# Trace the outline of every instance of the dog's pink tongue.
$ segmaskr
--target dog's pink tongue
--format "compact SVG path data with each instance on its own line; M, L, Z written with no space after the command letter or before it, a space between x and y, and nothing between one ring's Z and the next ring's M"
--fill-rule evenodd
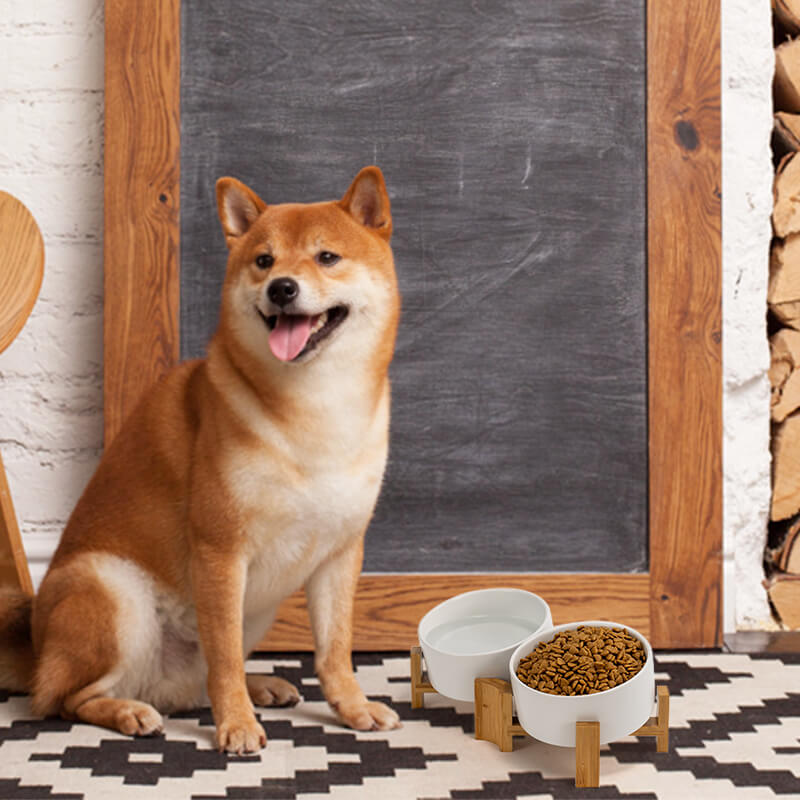
M283 361L289 361L296 357L304 348L309 338L312 325L316 320L317 316L279 314L276 326L271 332L269 338L270 349L277 358Z

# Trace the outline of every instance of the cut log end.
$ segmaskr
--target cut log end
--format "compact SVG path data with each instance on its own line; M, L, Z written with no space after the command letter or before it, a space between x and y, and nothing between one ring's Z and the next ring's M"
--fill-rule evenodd
M797 152L800 148L800 114L796 114L785 112L779 112L774 115L774 121L773 130L775 138L774 142L782 155Z
M778 22L787 34L795 34L800 33L800 0L772 0L772 6L773 12Z
M788 326L800 329L800 235L792 235L781 241L776 241L772 248L770 258L770 269L767 300L770 309L779 321ZM800 181L798 181L798 191L800 191ZM797 221L800 222L800 214Z
M775 575L769 583L768 590L769 597L782 623L786 628L794 630L800 629L800 576L786 575Z
M780 111L793 112L800 112L800 39L786 41L775 49L775 73L773 85L775 108Z
M786 519L800 511L800 412L788 416L784 421L774 426L772 442L773 462L773 491L770 517L773 521Z
M773 189L774 198L773 219L773 227L776 235L780 237L787 237L800 232L800 158L796 153L792 153L783 158L776 171Z
M781 422L790 414L800 407L800 331L785 328L773 335L770 340L771 364L769 371L771 390L771 417L774 422Z

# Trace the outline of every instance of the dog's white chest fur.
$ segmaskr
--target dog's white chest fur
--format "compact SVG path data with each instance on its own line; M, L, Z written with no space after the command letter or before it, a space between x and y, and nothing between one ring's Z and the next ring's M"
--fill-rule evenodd
M345 411L329 415L330 425L314 427L315 437L308 436L305 442L283 438L266 425L261 435L269 438L262 454L257 451L238 451L229 462L225 477L228 488L247 520L248 566L245 605L245 646L253 646L266 632L282 599L303 585L322 562L349 542L360 537L368 523L378 496L387 456L388 407L382 403L377 414L370 418L348 416Z
M325 557L343 546L349 538L360 535L368 521L379 491L385 455L376 454L375 460L360 473L355 465L344 465L339 469L320 470L282 485L274 481L266 482L258 500L254 501L252 487L238 495L242 503L248 503L250 522L247 534L251 558L250 569L273 574L271 581L279 594L281 584L303 582Z
M246 650L255 646L266 632L282 599L303 585L322 562L351 539L359 536L367 524L379 490L379 480L371 480L364 476L331 473L317 475L291 490L282 490L280 499L281 513L266 515L249 530L251 557L248 566L244 611L244 637Z

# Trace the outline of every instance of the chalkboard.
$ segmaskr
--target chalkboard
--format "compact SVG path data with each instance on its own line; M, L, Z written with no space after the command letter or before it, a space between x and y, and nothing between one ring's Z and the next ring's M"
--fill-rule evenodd
M379 505L367 537L365 569L380 572L637 572L647 570L647 377L646 373L645 42L644 0L370 0L277 2L188 0L182 3L181 164L181 356L201 356L215 325L226 252L214 209L214 182L220 175L236 175L271 203L339 198L361 166L374 162L384 170L392 203L395 254L404 308L392 373L393 405L390 461Z

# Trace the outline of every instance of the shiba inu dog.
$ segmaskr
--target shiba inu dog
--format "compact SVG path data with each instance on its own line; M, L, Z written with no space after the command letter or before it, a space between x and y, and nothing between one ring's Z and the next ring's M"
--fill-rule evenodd
M296 688L276 676L245 676L244 659L270 627L282 599L304 585L315 642L315 665L326 700L344 723L359 730L397 728L399 716L384 704L367 701L353 674L350 652L353 596L362 561L363 537L377 499L387 458L390 392L387 372L393 354L400 304L390 241L392 226L389 199L379 168L363 168L340 202L268 205L235 178L221 178L216 185L218 210L229 252L218 330L210 342L207 358L182 363L147 392L107 450L72 515L36 599L31 601L9 592L0 598L0 686L31 691L32 710L41 715L60 714L130 734L146 735L161 730L163 713L211 702L218 748L237 753L256 751L267 743L254 711L254 705L292 705L300 699Z

